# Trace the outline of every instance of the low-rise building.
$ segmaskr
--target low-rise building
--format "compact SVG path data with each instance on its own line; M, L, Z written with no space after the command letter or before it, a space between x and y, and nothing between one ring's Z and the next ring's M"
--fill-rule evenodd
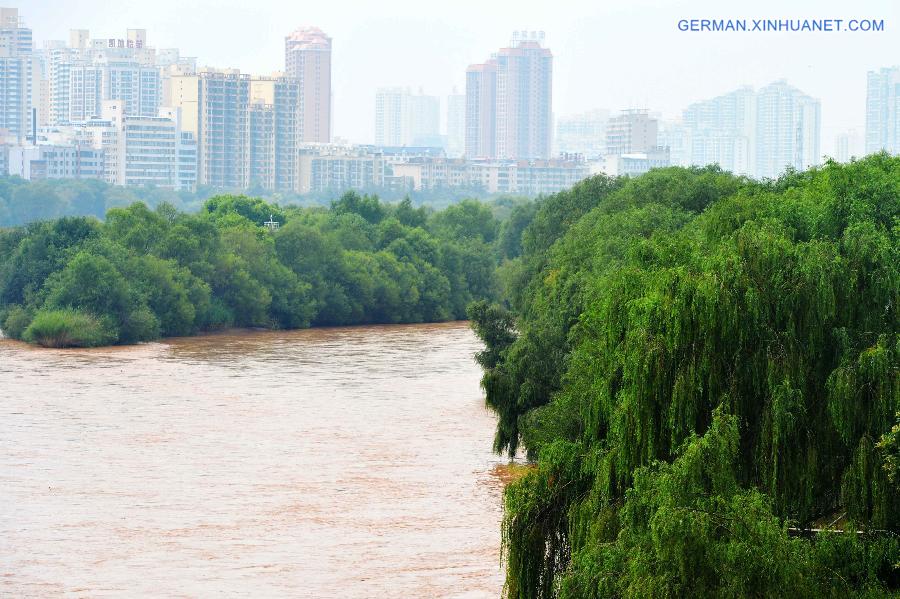
M592 163L590 170L592 174L603 173L612 176L627 176L634 177L645 173L652 169L670 166L670 156L668 148L659 148L650 152L632 153L606 156L601 160Z
M29 180L60 179L101 179L103 164L102 152L88 146L41 144L42 145L12 146L7 148L8 162L5 173Z
M428 190L458 187L478 188L488 193L516 193L530 195L553 193L569 187L590 175L589 165L581 160L473 160L419 157L405 162L391 165L394 176L404 177L412 190Z
M371 146L339 146L328 144L306 144L299 147L297 166L298 193L304 193L322 191L341 191L351 189L365 189L384 186L385 162L382 153Z

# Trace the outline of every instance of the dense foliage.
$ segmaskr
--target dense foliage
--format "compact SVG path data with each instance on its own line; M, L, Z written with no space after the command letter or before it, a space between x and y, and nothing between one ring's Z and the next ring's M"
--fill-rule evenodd
M288 328L324 325L440 321L465 317L467 303L494 296L495 239L505 228L494 214L508 214L516 203L490 205L466 200L437 213L407 201L385 205L376 198L348 192L328 208L285 208L246 196L217 196L207 200L198 214L181 213L165 202L153 210L141 203L109 210L104 221L86 217L68 217L0 231L0 327L10 336L52 346L87 346L140 341L230 326ZM271 216L282 225L276 232L262 226Z
M900 159L881 154L848 165L832 164L765 183L736 178L715 168L661 169L628 181L595 178L542 201L525 218L518 248L498 270L505 288L503 306L479 302L470 308L474 328L487 346L479 355L488 405L499 414L495 449L513 455L523 449L536 466L506 492L504 527L508 597L883 596L900 590L900 496L897 471L900 398L900 311ZM788 534L812 528L835 529L821 534Z

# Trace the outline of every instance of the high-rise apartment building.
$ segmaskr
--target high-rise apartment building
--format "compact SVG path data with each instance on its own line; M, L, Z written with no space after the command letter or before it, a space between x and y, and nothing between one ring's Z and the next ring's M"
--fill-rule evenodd
M119 185L138 186L150 185L172 189L192 189L196 181L196 141L191 137L182 135L178 108L162 108L157 116L130 115L126 107L127 103L120 100L103 102L102 119L104 125L99 128L99 146L104 148L105 171L108 182ZM193 154L194 162L185 159Z
M751 87L743 87L739 89L712 99L692 104L683 112L683 122L687 138L685 155L688 164L702 165L717 164L725 170L740 174L753 174L755 170L756 140L756 94Z
M36 65L36 59L33 53L32 30L22 25L17 8L0 8L0 136L10 138L21 142L32 136L32 118L36 92L34 88L33 71Z
M250 76L234 71L216 71L203 69L192 75L177 75L170 78L170 103L181 110L182 130L193 133L198 143L198 183L220 189L239 190L248 188L250 184L250 150L249 146L250 126Z
M70 31L68 46L60 41L46 43L42 55L47 75L47 107L49 124L58 125L100 117L104 101L122 101L126 113L133 116L156 117L161 106L163 93L160 69L156 62L155 50L147 45L146 29L127 29L126 38L92 39L88 30L75 29Z
M380 88L376 91L375 114L375 144L381 146L440 146L441 142L439 133L440 121L440 101L438 97L412 93L406 89L394 87L395 88Z
M697 165L717 164L727 171L763 178L779 177L788 167L802 170L821 163L820 138L821 119L820 102L781 80L755 91L748 86L727 94L689 106L683 113L684 154L689 157L689 163Z
M0 8L0 34L2 34L2 38L0 38L0 48L9 48L11 54L22 55L29 55L33 50L32 29L24 27L17 8Z
M606 128L606 155L620 155L636 153L644 153L652 151L657 147L658 121L650 116L649 111L642 109L631 109L622 111L619 115L609 119Z
M198 81L199 130L198 135L198 174L201 183L218 188L231 189L246 189L249 185L248 143L249 131L249 99L250 77L236 72L207 72L200 72Z
M549 49L542 46L543 33L515 32L510 46L499 50L490 60L483 64L470 66L467 71L466 154L470 157L478 156L517 159L547 159L551 153L552 139L552 55Z
M869 71L867 78L866 125L865 136L865 150L867 154L885 150L892 154L900 154L900 65L889 68L883 68L878 71Z
M447 138L445 147L448 156L455 158L463 156L465 152L465 143L466 95L457 93L454 87L454 93L447 96L447 113L446 111L447 125L446 134Z
M376 90L375 107L375 144L379 146L399 146L404 145L404 119L408 111L406 105L408 95L403 88L396 87L394 88L380 88Z
M849 162L853 158L860 158L863 154L862 150L863 146L862 139L856 130L850 130L839 134L835 138L834 153L833 158L837 161L843 163Z
M470 159L481 158L491 158L496 156L496 114L497 92L497 65L495 61L487 61L486 63L469 66L466 73L465 156Z
M331 139L331 110L332 106L331 83L331 61L332 39L316 27L304 27L296 30L285 38L285 75L298 80L300 85L300 112L299 129L300 141L304 143L328 143Z
M293 191L296 186L296 170L299 133L301 84L297 79L281 77L251 79L250 94L250 142L250 186L260 186L266 190Z
M755 176L762 178L772 178L780 176L787 167L803 170L820 163L820 125L821 115L820 102L781 80L759 89L756 99L756 135Z
M252 187L273 191L294 191L298 189L297 167L300 133L302 84L299 80L287 77L252 77L234 70L220 71L202 69L194 74L174 74L169 77L167 102L181 110L181 127L184 132L192 133L197 139L198 165L198 183L221 189L240 190Z

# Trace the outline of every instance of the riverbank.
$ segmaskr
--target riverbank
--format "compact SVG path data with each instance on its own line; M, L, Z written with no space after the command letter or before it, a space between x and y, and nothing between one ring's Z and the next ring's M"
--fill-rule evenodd
M203 331L190 335L164 337L131 344L111 344L85 347L81 346L53 346L6 337L0 328L0 341L13 342L40 349L66 349L99 350L117 347L131 347L148 343L176 343L181 340L192 339L212 338L231 339L245 336L270 334L276 336L286 333L305 331L340 331L369 330L376 331L382 328L397 327L422 327L448 325L458 325L468 327L470 320L447 320L438 322L424 323L374 323L338 326L322 326L291 329L274 329L259 327L232 327Z

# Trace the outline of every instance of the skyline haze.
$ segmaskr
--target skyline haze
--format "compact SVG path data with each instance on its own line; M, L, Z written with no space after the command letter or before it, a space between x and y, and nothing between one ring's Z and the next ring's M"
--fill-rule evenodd
M466 68L508 43L513 30L542 30L554 57L553 105L555 118L596 109L646 108L670 120L679 117L687 105L748 85L759 88L781 78L822 102L822 154L834 154L834 137L849 130L865 130L866 72L900 63L900 37L895 32L900 6L885 0L858 2L851 7L842 2L795 2L787 9L772 1L758 2L753 9L726 7L704 0L685 8L669 0L645 0L627 4L601 5L579 0L555 4L552 12L543 7L510 2L483 4L462 0L452 12L426 11L410 0L393 0L378 7L339 0L327 5L284 6L270 0L261 0L250 6L231 0L216 2L204 0L187 5L168 0L153 3L121 2L112 6L96 0L80 1L77 12L60 0L48 0L31 4L13 3L33 30L36 48L51 39L67 39L69 29L88 28L92 37L120 37L126 28L146 28L149 45L158 48L179 47L184 55L197 56L199 65L236 68L261 75L283 70L284 37L298 27L310 25L321 27L333 40L334 137L362 143L374 141L373 108L376 87L409 86L443 98L455 88L464 89ZM794 33L707 33L678 31L677 21L694 18L868 18L885 20L885 32ZM207 18L214 10L217 25L210 29Z

